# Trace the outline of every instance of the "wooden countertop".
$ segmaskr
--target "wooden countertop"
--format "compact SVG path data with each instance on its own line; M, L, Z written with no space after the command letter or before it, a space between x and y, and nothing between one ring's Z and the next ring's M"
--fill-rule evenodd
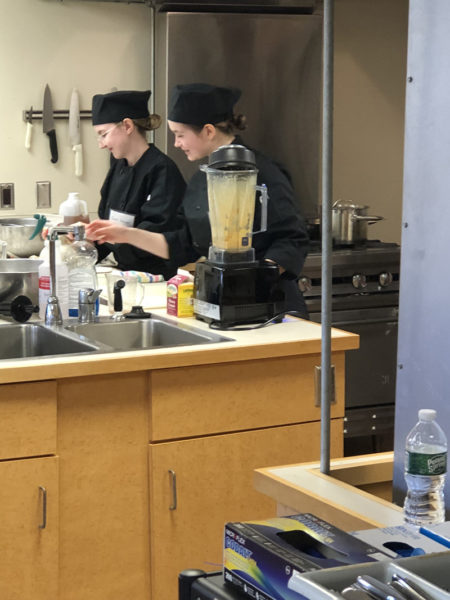
M97 354L69 355L45 358L6 360L0 360L0 383L19 382L102 374L189 366L298 355L319 354L321 350L321 325L292 317L286 317L282 323L251 331L243 331L217 332L233 341L193 346L183 346L145 350ZM151 310L154 315L167 317L165 308L153 308L164 303L165 284L149 284L144 307ZM359 348L359 336L348 332L332 329L332 351L343 351ZM174 322L180 322L198 329L208 330L207 324L194 318L178 319L171 317Z
M288 514L296 512L309 512L347 531L377 527L395 526L403 524L403 513L401 507L395 505L386 499L386 483L392 493L393 452L387 452L331 460L329 476L320 472L320 463L305 463L256 469L254 473L254 484L257 490L277 500L279 507Z

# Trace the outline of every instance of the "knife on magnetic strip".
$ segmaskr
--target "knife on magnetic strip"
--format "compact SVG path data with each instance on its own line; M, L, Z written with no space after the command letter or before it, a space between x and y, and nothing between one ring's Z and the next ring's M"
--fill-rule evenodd
M75 175L79 177L83 174L83 162L81 138L80 127L80 120L79 97L78 91L74 88L72 92L69 111L69 137L73 152L74 152L75 164Z
M58 159L58 151L57 147L56 134L54 124L53 107L51 93L48 83L45 88L44 96L43 111L43 132L47 134L49 140L51 155L51 162L56 163Z

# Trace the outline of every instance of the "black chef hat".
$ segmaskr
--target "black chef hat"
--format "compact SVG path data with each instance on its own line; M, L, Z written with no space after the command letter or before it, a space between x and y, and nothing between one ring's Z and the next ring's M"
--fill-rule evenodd
M109 123L116 123L121 121L126 118L137 119L149 117L148 102L151 93L149 89L146 91L118 91L105 94L98 94L93 97L92 104L92 125L98 125Z
M233 116L233 108L235 104L241 96L241 89L220 87L202 83L193 83L191 84L177 85L173 88L169 102L168 119L175 122L201 126L207 123L215 124L225 121Z

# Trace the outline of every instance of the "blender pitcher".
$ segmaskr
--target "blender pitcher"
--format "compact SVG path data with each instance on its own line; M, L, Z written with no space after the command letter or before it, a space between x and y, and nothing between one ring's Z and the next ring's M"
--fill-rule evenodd
M254 251L252 247L252 234L267 230L267 189L265 185L256 185L258 171L255 164L255 158L253 152L240 145L230 145L221 147L211 154L208 165L201 165L200 169L207 174L209 216L211 228L212 244L209 253L209 259L215 262L226 262L230 259L234 262L241 259L245 261L254 260ZM255 208L255 191L260 191L261 213L261 220L260 229L252 232Z

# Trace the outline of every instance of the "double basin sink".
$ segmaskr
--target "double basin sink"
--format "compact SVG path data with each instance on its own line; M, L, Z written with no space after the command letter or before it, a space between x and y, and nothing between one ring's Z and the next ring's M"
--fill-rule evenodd
M232 340L218 334L183 324L166 321L160 316L147 319L128 319L120 321L113 321L107 317L101 317L92 323L80 323L75 320L69 320L59 327L47 327L43 323L5 324L0 325L0 359L17 359L92 353L104 353L184 346L223 342Z

